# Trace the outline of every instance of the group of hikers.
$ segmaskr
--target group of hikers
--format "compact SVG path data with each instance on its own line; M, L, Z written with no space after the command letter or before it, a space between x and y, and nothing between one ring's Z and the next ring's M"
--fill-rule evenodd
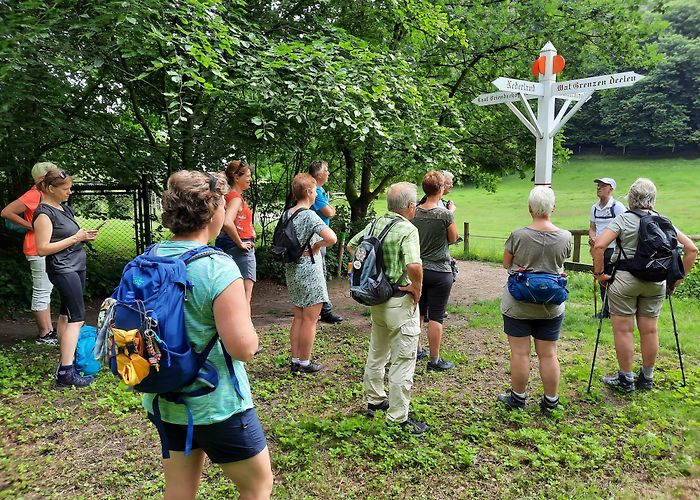
M229 161L223 174L181 170L170 176L162 201L162 222L174 235L148 251L158 258L177 258L215 241L223 252L213 252L186 264L188 289L183 318L189 342L197 353L210 349L206 359L218 374L218 384L204 392L197 381L182 389L182 394L198 394L171 400L145 393L142 401L149 419L156 425L164 448L165 498L195 498L206 454L234 482L242 498L270 498L273 476L265 436L254 407L245 365L261 348L251 317L251 299L256 276L254 215L242 195L251 185L251 167L240 160ZM454 183L450 172L429 171L421 181L425 196L419 200L417 185L406 181L391 185L386 193L387 213L373 220L346 244L355 270L360 269L366 241L378 237L382 249L381 270L392 286L391 297L370 307L371 329L363 379L368 417L383 411L386 421L416 435L430 430L410 413L410 394L417 362L428 356L428 371L449 371L455 364L441 358L440 349L447 303L457 272L448 247L459 239L455 218L456 205L443 199ZM496 398L509 409L526 408L532 336L534 340L544 392L538 403L545 414L561 408L558 392L560 369L556 351L566 305L564 262L571 252L572 234L552 224L556 193L548 186L535 186L527 200L531 223L512 232L504 245L503 264L510 274L500 302L504 328L510 347L511 389ZM603 289L601 317L610 317L620 371L603 382L624 392L652 389L658 344L658 319L664 298L680 281L642 279L633 264L641 259L640 227L646 229L655 214L656 186L644 177L631 184L627 197L628 210L611 196L617 185L612 178L596 178L598 200L591 209L589 234L595 278ZM69 173L45 161L32 169L35 186L2 210L2 217L26 229L24 248L33 278L32 308L39 330L38 343L61 345L55 383L60 387L89 385L95 378L81 375L75 368L73 359L80 327L84 320L85 254L82 243L96 239L98 231L82 229L67 202L73 185ZM293 307L289 370L295 374L315 374L324 368L312 355L318 320L336 324L344 320L333 311L325 280L325 251L338 240L330 225L335 212L323 187L329 176L328 163L317 160L292 180L291 193L295 202L279 219L292 229L303 251L297 259L285 263L285 278ZM689 272L697 256L697 248L687 236L673 226L667 230L682 251L681 271ZM633 331L635 322L641 335L642 367L637 375L633 368ZM49 299L53 285L58 289L61 305L56 331L52 327ZM420 337L424 322L427 326L428 350L420 346ZM549 294L541 299L531 282ZM388 365L388 390L384 385Z

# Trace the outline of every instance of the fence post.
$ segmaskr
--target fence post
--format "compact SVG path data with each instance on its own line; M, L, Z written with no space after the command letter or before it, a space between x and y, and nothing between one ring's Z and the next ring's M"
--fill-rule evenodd
M573 261L574 262L580 262L580 255L581 239L581 235L579 234L575 234L573 235L574 239Z
M468 256L469 252L469 222L464 222L464 234L463 238L464 238L463 246L465 258Z

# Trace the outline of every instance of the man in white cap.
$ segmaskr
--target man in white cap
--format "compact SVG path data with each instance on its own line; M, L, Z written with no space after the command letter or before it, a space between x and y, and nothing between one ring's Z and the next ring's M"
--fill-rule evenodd
M616 181L608 176L594 179L597 184L597 196L600 200L592 206L590 213L589 240L589 244L592 249L595 244L596 239L615 217L625 212L626 208L623 204L612 197L612 193L616 187ZM604 266L607 273L609 269L612 257L616 244L614 240L604 252ZM601 310L597 317L609 318L609 314L607 300L605 299ZM605 289L601 286L601 299L603 299Z

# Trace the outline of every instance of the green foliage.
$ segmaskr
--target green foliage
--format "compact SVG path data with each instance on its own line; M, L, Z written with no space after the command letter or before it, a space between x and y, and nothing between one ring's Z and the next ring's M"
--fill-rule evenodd
M669 497L674 489L687 490L698 478L700 370L696 369L700 342L689 334L700 319L696 301L679 298L674 304L685 351L687 387L681 387L673 336L668 329L668 307L664 307L660 324L661 344L653 391L626 396L607 391L598 378L616 366L613 340L607 322L604 326L592 392L584 393L598 323L591 319L590 275L574 273L570 281L571 294L559 349L562 372L560 391L565 410L545 419L532 400L524 412L508 412L495 402L495 395L507 382L507 341L501 331L498 300L477 303L466 308L467 321L456 324L452 317L443 338L445 355L458 362L455 370L441 375L425 371L424 364L418 365L412 395L412 412L430 425L430 431L419 439L386 422L381 411L372 419L365 417L362 375L366 345L366 326L350 324L324 328L316 341L315 352L330 368L316 377L292 377L288 371L288 328L273 327L261 333L266 350L247 366L259 415L266 431L276 478L273 498L313 496L327 498L367 498L428 497L437 493L468 498L576 498L630 496ZM156 431L143 414L138 396L126 390L105 370L91 387L81 390L54 390L55 350L25 342L0 346L0 422L4 430L0 460L6 477L5 496L48 496L69 490L72 496L123 496L150 497L162 494L163 479ZM200 490L202 498L235 497L234 488L217 467L206 466ZM60 474L56 465L58 455L80 465L72 475ZM541 394L541 384L534 369L528 386L533 400Z
M685 278L683 282L676 291L674 296L689 298L700 300L700 261L696 261L694 266Z

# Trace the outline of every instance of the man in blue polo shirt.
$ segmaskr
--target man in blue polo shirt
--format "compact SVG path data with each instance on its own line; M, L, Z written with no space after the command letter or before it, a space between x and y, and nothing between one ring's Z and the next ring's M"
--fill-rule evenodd
M330 219L335 216L335 208L329 204L329 197L327 192L323 189L323 185L327 182L329 176L328 163L324 161L312 161L309 167L309 174L315 179L317 184L316 193L317 193L316 200L311 208L316 212L326 225L330 226ZM333 312L333 306L330 300L323 304L320 317L321 321L332 324L341 322L343 318ZM324 277L326 274L326 248L322 246L321 251L323 262Z

